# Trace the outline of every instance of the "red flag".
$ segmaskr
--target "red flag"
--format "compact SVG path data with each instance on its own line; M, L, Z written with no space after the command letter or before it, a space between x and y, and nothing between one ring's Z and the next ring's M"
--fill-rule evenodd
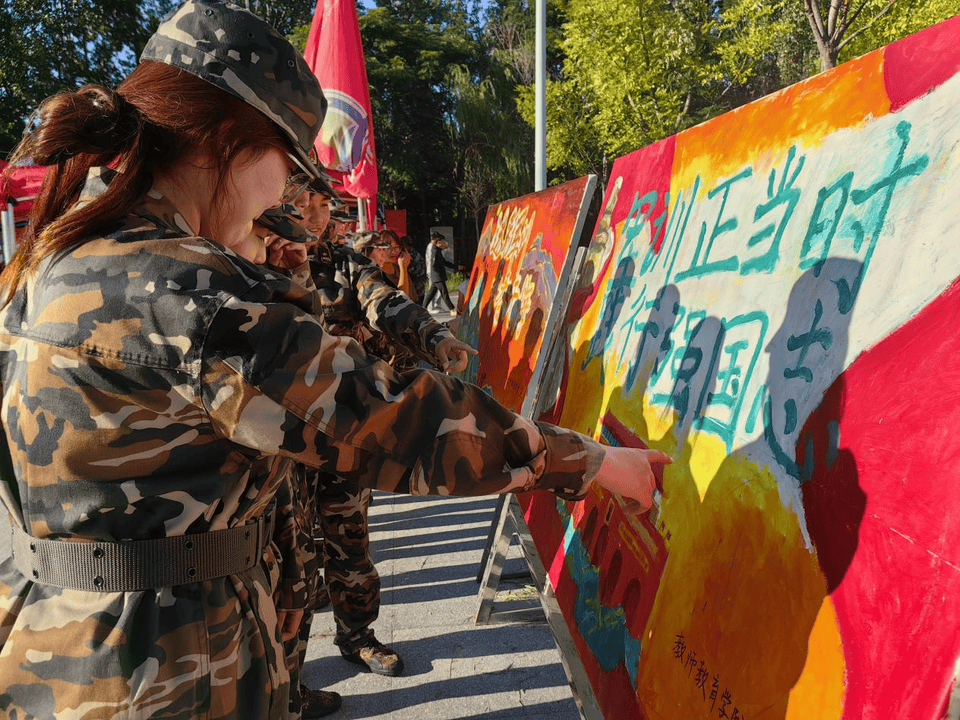
M356 9L354 0L318 0L304 52L306 61L317 77L328 102L327 114L315 145L320 161L327 167L338 172L335 177L343 173L342 180L345 191L359 198L372 198L376 196L378 184L369 89Z

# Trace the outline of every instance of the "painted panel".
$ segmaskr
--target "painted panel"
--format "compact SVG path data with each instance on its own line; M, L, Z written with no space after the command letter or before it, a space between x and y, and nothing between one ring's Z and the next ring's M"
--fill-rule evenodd
M960 282L960 151L960 18L956 18L616 161L584 263L574 282L549 395L541 417L616 444L650 443L677 458L665 473L666 495L646 518L627 516L619 499L598 490L578 504L534 494L527 508L528 522L605 716L688 720L692 718L858 720L896 718L938 720L944 716L960 657L960 451Z
M467 301L457 328L458 337L478 349L479 355L473 357L461 377L484 388L506 406L530 416L524 405L528 386L537 387L543 369L542 350L556 332L559 322L556 300L572 274L576 244L584 225L586 213L596 184L596 176L588 176L558 186L493 205L488 209L467 289Z

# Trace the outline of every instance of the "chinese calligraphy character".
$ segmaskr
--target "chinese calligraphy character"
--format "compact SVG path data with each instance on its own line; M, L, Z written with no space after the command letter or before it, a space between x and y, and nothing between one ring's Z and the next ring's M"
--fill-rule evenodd
M758 205L755 211L754 220L758 221L779 205L785 205L782 217L776 227L771 223L752 235L747 244L751 248L772 236L767 251L761 255L745 260L741 267L741 275L756 272L768 272L773 269L779 257L780 242L785 228L791 217L800 199L800 190L794 186L798 176L804 165L805 157L801 156L792 175L790 175L790 168L796 154L796 146L791 146L780 180L779 186L775 191L776 168L771 169L768 180L767 201Z
M738 226L738 220L734 217L723 219L723 215L732 185L739 180L752 176L752 167L747 167L736 175L720 184L708 192L707 198L711 199L717 195L722 194L720 205L709 239L704 250L704 243L707 231L707 222L702 224L695 254L690 267L686 270L678 272L676 276L677 281L690 277L700 276L718 272L731 271L737 269L739 262L738 257L732 256L721 260L707 261L715 241L719 236L736 230Z
M683 656L686 651L686 645L684 637L682 633L681 633L676 636L676 640L674 644L674 657L679 660L683 661Z
M706 699L706 692L705 687L709 674L706 669L704 661L701 659L695 679L696 686L700 689L704 700Z
M709 699L711 700L711 713L713 710L718 696L719 690L719 677L715 675L713 677Z
M725 689L720 699L720 705L718 709L718 718L730 718L726 711L726 707L732 703L732 697L729 690Z

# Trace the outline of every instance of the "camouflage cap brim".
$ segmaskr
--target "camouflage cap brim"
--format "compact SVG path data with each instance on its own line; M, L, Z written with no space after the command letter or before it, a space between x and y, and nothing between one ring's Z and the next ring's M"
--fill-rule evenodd
M331 203L339 203L340 201L337 193L333 186L333 181L331 177L324 172L319 166L315 165L311 162L312 168L308 173L316 177L307 188L312 192L320 193L331 197Z
M308 231L304 226L294 220L292 216L300 217L293 205L283 205L279 208L268 209L258 218L256 222L280 237L295 242L309 242L317 240L317 236Z
M357 220L356 216L351 215L345 205L338 207L331 206L331 211L330 216L332 220L345 223L353 222Z

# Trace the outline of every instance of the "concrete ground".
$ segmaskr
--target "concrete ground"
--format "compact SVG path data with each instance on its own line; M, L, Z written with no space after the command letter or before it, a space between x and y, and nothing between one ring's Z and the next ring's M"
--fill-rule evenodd
M303 679L310 686L332 689L344 695L344 707L330 718L388 718L395 720L510 718L578 720L580 716L561 663L559 651L546 624L474 625L479 587L476 578L496 499L426 498L376 493L370 516L373 553L382 582L380 617L374 626L378 639L398 651L405 662L405 673L397 679L374 675L342 660L333 642L334 622L328 607L315 618ZM514 547L504 569L507 573L523 567ZM509 594L506 581L500 588Z

